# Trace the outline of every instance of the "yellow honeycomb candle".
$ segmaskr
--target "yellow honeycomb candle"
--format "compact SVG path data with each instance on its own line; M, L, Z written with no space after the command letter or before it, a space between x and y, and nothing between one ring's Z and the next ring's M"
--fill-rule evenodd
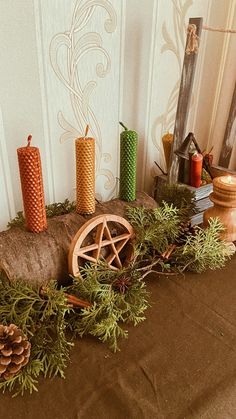
M85 136L75 140L76 164L76 212L80 214L91 214L95 212L95 139L91 137L87 137L89 127L87 125L86 129Z
M166 163L167 171L169 170L170 164L170 160L171 152L173 141L173 134L167 133L162 137L162 141L164 152Z

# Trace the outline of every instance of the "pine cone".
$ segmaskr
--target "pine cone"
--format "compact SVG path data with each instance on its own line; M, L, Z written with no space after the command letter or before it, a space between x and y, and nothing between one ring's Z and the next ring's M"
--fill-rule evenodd
M0 323L0 378L9 379L19 372L21 368L27 364L29 360L30 354L31 344L26 337L22 331L16 325L12 324L5 326Z
M189 220L186 222L184 222L180 224L179 229L179 235L176 240L176 244L178 245L182 245L185 244L186 241L188 236L191 235L195 235L195 227L191 225L191 221Z

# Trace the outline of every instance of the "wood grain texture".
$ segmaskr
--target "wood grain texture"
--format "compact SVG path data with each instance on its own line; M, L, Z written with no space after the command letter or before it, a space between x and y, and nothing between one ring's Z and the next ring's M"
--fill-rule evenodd
M213 178L221 176L236 175L236 171L230 170L224 167L220 166L211 166L211 172L213 176Z
M0 233L0 271L10 280L23 278L31 284L41 284L45 283L51 278L57 279L60 282L66 282L68 275L68 254L71 243L78 230L89 220L95 215L82 216L75 213L70 213L65 215L54 217L48 220L48 228L46 232L38 234L27 232L24 228L16 227ZM124 217L127 206L143 206L147 208L154 208L158 205L151 197L144 193L137 193L137 200L130 203L116 199L105 203L101 203L96 206L95 216L108 214L112 214Z
M120 252L125 246L130 244L130 240L134 237L134 230L128 221L122 217L111 214L102 214L104 215L99 215L86 222L78 231L72 241L69 251L68 259L69 271L74 276L80 276L80 265L79 260L96 263L98 259L105 259L111 269L116 270L121 269L124 264L128 264L130 261L132 256L132 252L125 250L125 260L123 261ZM118 232L118 228L115 228L115 235L112 231L113 226L118 226L122 228L122 232ZM91 237L91 232L94 232L95 238ZM107 254L102 253L106 249ZM87 245L87 240L89 241Z
M179 148L185 137L185 132L191 99L194 77L196 66L197 59L198 55L197 53L192 53L188 55L185 53L182 71L181 79L175 123L174 132L174 140L171 155L171 160L172 162L168 178L168 183L174 183L178 182L179 166L179 158L175 155L174 150ZM200 38L202 27L203 18L189 18L189 24L195 24L197 28L196 33ZM188 37L186 41L186 45L187 47Z
M230 160L232 153L233 147L236 141L236 83L235 86L233 95L230 109L227 123L225 131L224 138L221 151L219 162L219 165L225 168L229 167Z
M225 178L218 177L213 180L213 191L210 197L211 201L213 202L214 206L206 210L203 217L204 225L207 226L211 218L219 218L225 229L219 233L222 240L229 242L234 242L236 239L236 177L233 177L231 183L225 182Z

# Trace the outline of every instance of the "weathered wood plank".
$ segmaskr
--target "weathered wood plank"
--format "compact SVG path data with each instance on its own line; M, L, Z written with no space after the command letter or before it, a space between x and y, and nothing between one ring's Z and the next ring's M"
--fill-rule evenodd
M230 175L232 176L236 176L236 171L230 170L224 167L220 166L211 166L211 172L213 176L213 178L221 176L226 176Z
M235 144L236 140L236 83L235 86L233 95L230 109L227 123L225 131L224 138L221 151L219 162L219 165L225 168L229 167L230 160L234 144Z
M195 71L198 53L184 54L184 59L182 71L178 102L175 122L174 133L174 141L171 154L171 159L172 163L170 169L168 177L168 183L174 183L178 182L179 164L179 157L173 152L180 146L184 139L186 134L185 132L191 99L193 83L194 79ZM200 37L202 29L203 18L189 18L189 24L195 24L197 29L196 30L196 34ZM185 51L188 44L188 37L187 35Z

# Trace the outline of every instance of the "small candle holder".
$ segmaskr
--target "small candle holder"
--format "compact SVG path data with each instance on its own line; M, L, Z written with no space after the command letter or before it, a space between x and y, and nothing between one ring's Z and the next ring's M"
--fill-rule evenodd
M226 229L221 233L221 238L227 241L232 242L236 240L236 177L228 176L222 176L213 179L213 191L210 196L210 200L213 202L214 206L208 209L204 213L203 220L204 226L207 226L210 218L214 217L218 217Z

